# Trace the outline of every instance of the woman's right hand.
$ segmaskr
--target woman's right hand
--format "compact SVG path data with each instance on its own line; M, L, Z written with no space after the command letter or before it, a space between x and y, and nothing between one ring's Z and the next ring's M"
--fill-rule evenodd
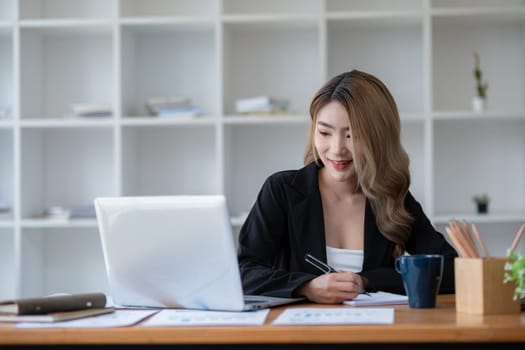
M349 271L341 271L338 272L321 275L305 283L299 288L297 292L313 302L325 304L339 304L346 300L354 299L360 292L362 290L363 282L360 275Z

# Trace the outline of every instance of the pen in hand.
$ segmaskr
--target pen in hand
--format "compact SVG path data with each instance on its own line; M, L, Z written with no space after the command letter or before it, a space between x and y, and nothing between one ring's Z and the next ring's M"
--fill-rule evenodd
M312 254L306 253L308 254L305 254L304 260L321 271L326 274L331 273L337 272L333 267L327 264L311 255ZM367 292L361 287L359 294L364 294L369 296L371 295Z
M337 272L334 268L318 259L308 253L304 256L304 260L321 271L326 274L329 273Z

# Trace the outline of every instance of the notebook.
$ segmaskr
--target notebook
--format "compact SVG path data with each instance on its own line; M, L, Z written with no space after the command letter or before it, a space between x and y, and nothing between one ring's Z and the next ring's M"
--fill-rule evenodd
M99 197L94 200L96 214L111 297L116 305L142 307L167 307L211 310L238 311L260 309L296 302L303 299L260 296L243 296L242 287L233 235L225 198L221 195L194 195L190 196L141 196Z

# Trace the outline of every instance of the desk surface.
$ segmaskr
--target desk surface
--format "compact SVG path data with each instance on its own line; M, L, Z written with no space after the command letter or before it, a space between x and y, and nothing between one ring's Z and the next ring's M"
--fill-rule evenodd
M0 324L0 346L11 345L61 345L65 344L98 345L102 344L109 345L127 344L144 345L184 345L257 344L261 345L270 344L307 344L396 343L525 343L525 312L511 315L496 315L484 316L456 313L453 295L439 295L436 309L411 309L406 305L395 305L395 321L393 325L306 326L274 326L270 324L285 307L272 309L264 326L251 327L176 327L154 328L136 326L120 328L90 329L15 329L12 324ZM301 304L287 307L309 306L324 307L319 305Z

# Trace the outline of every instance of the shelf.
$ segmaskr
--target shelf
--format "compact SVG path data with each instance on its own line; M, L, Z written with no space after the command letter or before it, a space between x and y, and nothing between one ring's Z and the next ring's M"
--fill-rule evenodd
M114 181L115 176L113 146L112 129L46 129L24 129L21 133L21 183L25 184L21 187L21 214L23 218L29 218L41 216L46 209L52 206L72 207L92 203L94 196L111 195L117 192Z
M445 21L433 20L433 73L434 109L442 111L451 110L471 110L471 100L475 93L473 70L474 61L473 52L477 51L480 56L480 63L484 79L490 82L488 90L488 112L499 111L521 112L525 110L525 73L522 66L525 61L525 21L497 23L486 21L465 22L462 18L456 18ZM501 64L501 58L505 56L505 64ZM455 89L451 89L451 82L454 82ZM497 42L497 49L493 48Z
M55 129L72 128L82 128L86 127L91 128L107 128L113 126L114 122L112 117L66 117L64 118L32 119L26 119L20 121L20 126L25 129L36 128L38 129L43 128L51 128Z
M476 214L471 212L463 213L459 212L457 213L441 213L437 215L433 216L433 221L437 224L447 224L452 220L456 220L461 222L466 221L470 223L507 223L511 222L520 223L520 224L525 222L525 212L491 212L487 214Z
M366 1L356 0L326 0L326 10L328 13L333 12L337 13L344 12L390 12L417 11L421 10L424 2L419 0L370 0Z
M23 219L21 223L21 228L97 228L97 224L96 219L63 219L41 218L34 218L32 219Z
M122 149L123 195L159 195L182 194L216 194L220 192L220 177L217 176L219 167L216 157L216 140L215 131L212 125L195 125L182 128L172 126L166 126L162 128L146 126L140 128L127 126L122 131Z
M473 123L469 120L451 122L436 122L434 129L434 162L445 166L436 166L434 174L435 201L435 212L465 212L473 207L472 196L481 193L487 193L491 198L490 206L494 212L525 211L525 181L525 158L522 153L525 148L525 124L524 120L502 122L498 120L485 121L481 123ZM473 135L467 139L465 135ZM458 181L459 177L464 181Z
M64 28L43 29L39 28L21 29L20 38L21 71L20 75L21 101L21 112L22 119L46 119L62 117L71 113L71 104L78 103L93 103L99 105L111 105L114 98L113 86L114 76L113 56L111 27L107 29L95 27L89 27L84 30L80 28L72 31ZM65 65L68 73L63 75Z
M215 117L206 116L192 117L159 117L146 116L142 117L124 117L120 123L124 126L134 126L138 127L143 126L159 126L159 127L168 125L189 126L195 126L199 125L208 126L217 124L219 118Z
M493 112L489 111L480 113L469 111L451 111L437 112L437 111L432 114L434 121L466 121L464 120L473 121L503 121L501 122L510 121L516 121L520 120L525 121L525 112Z
M306 28L274 28L272 24L263 26L259 24L255 27L244 24L242 26L229 24L224 26L224 80L223 84L224 94L224 114L234 114L234 101L239 98L247 98L257 96L269 96L289 100L289 113L306 114L311 96L320 85L322 80L319 72L320 62L319 41L317 27L313 25ZM274 81L279 77L287 77L277 86Z
M0 283L0 295L2 299L8 299L16 297L16 280L17 280L15 264L15 250L14 235L11 228L2 226L2 221L0 221L0 255L2 262L0 265L0 276L2 276L2 283Z
M211 16L219 14L219 1L211 0L201 0L197 1L193 0L171 0L167 1L163 0L126 0L124 1L120 1L120 14L123 18L130 17L168 17L177 16L184 17Z
M79 293L89 291L109 290L106 278L100 241L97 230L93 228L79 228L71 231L69 227L50 227L48 228L23 228L21 238L21 254L25 257L21 262L21 271L20 294L25 297L67 292L72 293Z
M0 218L0 229L13 229L15 224L14 225L14 220L10 219Z
M224 136L224 152L226 156L225 163L225 191L231 215L236 216L248 211L251 207L265 178L275 171L302 167L308 129L308 123L300 124L288 124L284 127L278 124L267 124L225 125ZM272 142L268 142L268 135L271 135Z
M10 109L0 121L0 201L12 208L10 215L0 219L0 274L5 278L0 287L0 298L107 288L96 220L42 220L44 210L56 205L68 208L91 203L96 196L206 194L225 194L235 238L265 179L274 172L302 167L310 120L309 109L312 96L329 77L354 69L370 72L382 80L394 97L401 117L401 141L410 158L411 191L440 230L452 217L465 218L482 226L494 251L501 255L525 216L525 2L521 0L147 0L0 0L0 111ZM204 113L197 117L152 117L145 105L149 98L185 96ZM235 101L260 95L289 100L289 111L273 115L244 115L236 112ZM479 51L484 79L489 82L487 111L479 113L472 112L471 100L475 90L473 50ZM102 118L69 118L74 103L87 103L109 106L113 115ZM491 197L489 215L476 215L472 195L487 192Z
M2 180L0 182L0 202L10 207L12 213L15 200L14 183L14 168L13 135L13 130L5 129L0 128L0 175ZM2 213L0 216L0 225L4 224L10 226L13 224L12 217L8 218L8 221L4 221L5 217L2 217L7 214Z
M0 23L5 21L9 21L13 20L15 16L15 11L14 13L15 7L15 2L11 0L0 0Z
M216 49L215 36L212 27L196 27L192 28L176 26L155 26L151 25L138 27L126 26L122 28L122 76L123 114L127 116L143 116L148 114L146 108L146 100L155 97L169 97L180 96L189 98L194 106L198 107L206 114L219 114L217 89L218 83L217 68L215 64Z
M269 0L265 1L251 0L223 0L223 15L269 15L278 17L280 15L286 16L289 15L314 15L318 13L322 10L321 6L321 2L314 0Z
M55 19L68 18L72 19L93 18L110 18L115 16L114 8L113 4L115 0L76 0L73 2L66 0L42 0L36 5L34 0L19 0L19 14L21 19Z
M11 37L12 34L10 29L4 28L0 26L0 126L6 120L5 118L12 117L13 113L14 96L13 77L14 73L13 56L13 41ZM7 108L10 112L6 111Z
M277 114L273 115L224 115L224 124L228 125L232 125L234 124L238 125L259 124L305 124L305 125L309 123L310 117L302 115L286 115Z
M106 27L110 28L114 22L109 19L81 19L74 18L70 19L53 19L49 20L45 19L31 20L19 20L19 26L24 29L47 29L49 32L53 31L58 32L65 29L80 32L88 30L99 32L104 30L99 27Z

